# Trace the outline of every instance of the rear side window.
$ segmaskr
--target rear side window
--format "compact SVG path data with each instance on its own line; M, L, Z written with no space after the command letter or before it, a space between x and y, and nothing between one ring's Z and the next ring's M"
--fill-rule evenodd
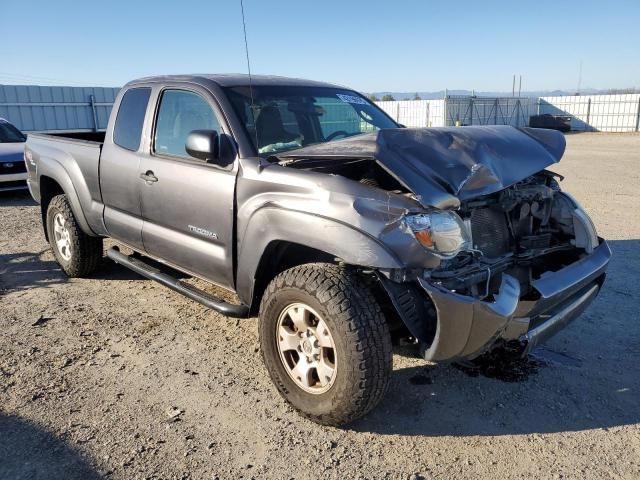
M137 151L140 145L142 131L146 110L151 92L151 88L132 88L125 93L120 104L114 128L114 143L126 149L133 151Z

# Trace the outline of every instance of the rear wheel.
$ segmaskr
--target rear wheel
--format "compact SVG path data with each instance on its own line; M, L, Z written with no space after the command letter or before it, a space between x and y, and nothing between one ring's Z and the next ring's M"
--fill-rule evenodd
M56 195L49 203L47 211L47 230L49 241L57 261L68 276L73 277L81 277L89 274L95 270L102 256L103 250L102 238L90 236L82 231L75 218L65 195Z
M352 270L331 264L306 264L283 272L270 283L263 296L260 311L260 340L264 362L271 378L282 396L305 416L320 424L339 425L349 423L370 411L384 396L392 370L391 339L385 319L363 278Z

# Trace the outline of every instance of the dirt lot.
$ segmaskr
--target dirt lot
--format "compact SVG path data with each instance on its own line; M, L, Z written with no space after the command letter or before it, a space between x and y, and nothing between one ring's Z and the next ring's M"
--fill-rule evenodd
M90 279L68 280L58 268L42 234L38 209L28 195L2 195L0 203L0 479L43 478L297 478L640 478L640 318L636 288L640 283L640 135L581 134L568 136L567 156L555 170L567 176L563 188L573 193L591 212L601 234L610 240L615 255L604 291L587 313L531 358L520 376L490 369L475 376L449 365L431 366L403 351L394 355L394 374L390 392L379 408L347 429L324 428L302 419L281 400L261 364L257 338L257 320L230 320L105 260L101 270Z

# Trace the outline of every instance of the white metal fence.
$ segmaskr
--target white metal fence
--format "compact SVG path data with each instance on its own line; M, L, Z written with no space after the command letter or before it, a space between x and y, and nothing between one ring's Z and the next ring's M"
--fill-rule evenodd
M566 115L571 117L571 130L589 131L622 132L639 131L640 123L640 94L617 94L615 95L595 95L573 96L543 97L538 98L537 111L541 114Z
M408 127L440 127L445 126L445 100L441 99L439 100L417 100L395 101L381 101L375 103L398 122Z
M399 123L409 127L424 127L478 125L498 125L527 126L531 116L545 114L567 116L571 117L571 129L579 131L636 132L640 130L640 94L624 94L620 95L600 95L541 97L498 97L448 96L440 100L427 100L381 101L376 103Z

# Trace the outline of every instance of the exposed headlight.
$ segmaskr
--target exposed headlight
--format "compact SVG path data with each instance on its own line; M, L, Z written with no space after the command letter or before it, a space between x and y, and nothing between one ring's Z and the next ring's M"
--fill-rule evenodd
M422 246L437 255L444 258L449 258L454 256L463 249L468 248L470 241L470 236L467 229L462 220L455 212L447 211L432 211L434 212L411 215L405 217L406 222L411 229L416 239L420 242Z
M562 191L562 195L569 199L575 208L572 214L575 239L575 244L577 247L584 248L587 253L591 253L599 244L597 232L594 224L590 217L577 200L571 195Z

